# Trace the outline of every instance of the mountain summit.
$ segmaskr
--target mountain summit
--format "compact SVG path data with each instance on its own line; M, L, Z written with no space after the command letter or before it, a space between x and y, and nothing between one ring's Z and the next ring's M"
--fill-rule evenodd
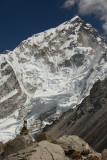
M88 95L93 85L98 79L102 80L106 78L107 74L107 42L105 38L101 37L97 30L93 28L90 24L87 24L77 16L72 19L62 24L55 28L50 29L42 33L36 34L20 43L14 50L0 56L0 110L1 108L0 117L0 141L7 141L12 138L14 138L17 133L19 133L23 119L26 119L31 127L30 130L34 133L39 131L47 124L49 124L56 119L64 112L70 108L74 108L78 104Z

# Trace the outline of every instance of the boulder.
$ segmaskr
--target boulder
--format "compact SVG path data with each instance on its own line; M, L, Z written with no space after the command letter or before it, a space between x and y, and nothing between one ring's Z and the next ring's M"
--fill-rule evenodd
M65 135L65 136L60 137L58 140L59 144L62 143L66 144L66 147L71 150L76 152L80 152L82 155L86 155L95 151L82 139L77 136L74 135L70 136Z
M34 160L38 159L36 160L41 160L41 156L43 160L67 160L69 159L65 157L64 151L61 146L57 145L58 144L53 144L46 141L43 141L39 143L37 149L36 147L36 152L33 153L29 158L30 160Z
M4 144L4 150L3 157L5 157L11 154L16 153L21 150L27 147L32 145L33 143L32 139L30 135L27 135L23 136L19 135L13 140L11 140Z
M64 151L61 146L57 145L58 144L53 144L47 141L42 141L38 143L38 146L34 147L36 146L32 146L25 149L21 151L20 151L16 154L14 154L9 156L4 160L20 160L18 159L23 160L70 160L66 157L65 156Z
M91 148L84 140L79 137L75 135L69 136L66 135L61 137L57 140L57 144L60 144L64 150L65 151L65 155L73 159L82 159L86 160L84 159L89 160L101 160L101 155L102 154L98 153Z
M44 132L45 133L42 133L36 136L36 140L37 142L41 142L41 141L45 140L49 142L57 144L57 141L52 138L51 136Z
M104 149L101 154L102 154L102 158L103 160L107 160L107 149Z

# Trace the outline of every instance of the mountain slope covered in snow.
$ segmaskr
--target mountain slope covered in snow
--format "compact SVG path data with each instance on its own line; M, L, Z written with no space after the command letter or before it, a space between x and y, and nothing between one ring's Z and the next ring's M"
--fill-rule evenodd
M99 79L104 80L107 75L107 42L91 25L87 24L77 16L69 21L64 23L57 27L35 35L20 43L14 50L9 52L5 54L0 55L0 95L0 108L2 108L2 111L0 115L0 141L6 141L15 136L19 131L23 119L27 119L30 126L31 131L35 133L47 124L51 123L55 119L70 108L74 108L78 104L88 95L90 90L95 82Z

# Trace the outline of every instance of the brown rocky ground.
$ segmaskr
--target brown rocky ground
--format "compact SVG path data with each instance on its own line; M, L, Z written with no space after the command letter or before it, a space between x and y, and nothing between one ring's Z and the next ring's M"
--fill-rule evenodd
M2 158L3 159L4 159L9 155L16 153L21 150L33 145L32 137L29 135L27 135L23 136L25 135L21 136L23 135L19 135L13 140L11 140L4 144L1 142L0 143L0 154Z
M13 144L12 142L11 144L13 145L8 149L10 150L12 154L11 155L9 151L7 156L0 158L3 160L106 160L107 154L106 156L107 150L105 149L102 153L102 154L95 151L82 139L77 136L73 135L74 136L69 136L65 135L55 140L50 136L45 133L41 133L43 134L38 135L37 140L39 142L34 142L33 144L29 146L27 145L25 149L24 143L25 145L25 141L22 141L22 145L23 147L19 150L20 151L16 150L17 146L17 142L15 139ZM31 140L29 136L29 139L27 136L27 140ZM7 153L5 149L3 154ZM21 139L26 139L26 136ZM8 143L9 144L11 143L10 142ZM15 143L16 141L16 145ZM14 148L13 147L14 145ZM14 153L13 151L14 150Z

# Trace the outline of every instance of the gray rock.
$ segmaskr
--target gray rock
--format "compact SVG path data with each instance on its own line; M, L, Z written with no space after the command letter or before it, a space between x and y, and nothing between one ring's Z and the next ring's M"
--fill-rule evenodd
M21 136L23 135L19 135L13 140L11 140L6 143L5 144L3 148L4 148L3 158L4 157L6 157L11 154L16 153L21 150L24 149L29 146L33 145L33 142L31 136L29 135Z
M102 158L103 160L107 160L107 149L104 149L101 154L102 154Z
M46 141L43 141L39 143L37 149L36 147L36 152L32 154L29 158L31 159L29 160L36 160L34 159L41 160L41 156L43 160L67 160L67 158L66 158L63 150L59 145L53 144L50 143Z
M39 145L36 147L34 146L27 148L26 149L21 151L16 154L11 155L6 158L5 160L20 160L18 159L23 160L70 160L66 157L65 156L64 151L61 146L54 144L51 143L46 141L43 141L37 144Z
M88 154L93 152L95 151L91 148L90 147L84 140L75 135L69 136L65 135L61 137L58 139L59 144L60 143L65 143L68 147L69 148L73 150L74 151L82 153L85 151L88 151Z

